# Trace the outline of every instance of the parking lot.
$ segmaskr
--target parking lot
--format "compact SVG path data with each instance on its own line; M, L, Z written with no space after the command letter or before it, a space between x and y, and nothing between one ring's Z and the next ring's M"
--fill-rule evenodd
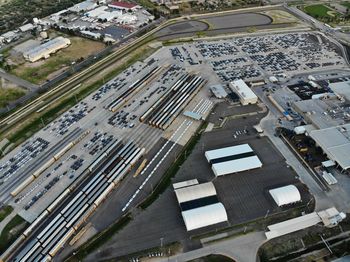
M195 46L205 60L209 61L214 71L223 82L229 82L241 78L250 81L260 79L266 75L275 75L283 73L290 76L294 74L302 73L306 70L310 71L345 66L344 60L339 54L339 49L322 35L314 33L296 33L292 34L279 34L268 36L241 37L223 40L207 42L199 42Z
M219 201L223 202L228 214L229 224L224 223L187 233L175 195L171 186L149 207L140 213L117 235L99 251L98 256L104 258L109 258L121 256L137 251L159 246L161 237L164 244L179 241L183 244L185 251L197 248L200 243L194 239L190 240L191 236L212 231L216 229L249 221L270 214L286 210L277 207L267 193L269 189L294 183L301 191L303 203L307 203L311 197L306 190L305 186L296 179L295 174L286 164L284 159L278 151L266 137L258 138L253 126L267 113L260 113L255 115L228 121L224 127L210 132L204 133L191 154L173 179L171 183L197 178L200 184L212 180L217 190ZM204 156L206 150L218 148L243 143L249 143L264 165L262 168L216 178ZM224 116L233 115L240 115L257 111L257 106L241 107L231 107L229 113L226 109L228 104L220 104L215 109L214 114L210 115L209 121L214 121ZM92 261L98 253L89 256L87 261ZM236 138L232 135L238 132Z

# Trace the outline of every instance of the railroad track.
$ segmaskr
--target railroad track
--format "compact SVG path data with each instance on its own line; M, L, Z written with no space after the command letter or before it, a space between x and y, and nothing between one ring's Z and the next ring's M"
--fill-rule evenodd
M147 40L147 38L154 34L168 24L168 22L164 22L164 23L149 32L129 43L121 47L116 51L108 55L87 68L71 77L64 82L58 85L26 105L12 114L0 121L0 131L1 133L5 132L18 123L30 114L40 112L44 109L53 101L57 99L57 97L62 97L86 80L97 73L113 64L120 59L129 54L140 46L140 44L144 44L150 41L151 39Z

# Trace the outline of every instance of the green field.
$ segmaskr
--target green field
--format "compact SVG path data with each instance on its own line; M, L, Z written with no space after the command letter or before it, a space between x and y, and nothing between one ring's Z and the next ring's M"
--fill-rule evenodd
M8 103L17 99L25 94L25 91L21 88L4 88L0 87L0 108L6 107Z
M344 6L349 9L350 9L350 2L346 1L344 2L343 2L340 4Z
M25 229L29 224L23 218L18 215L17 215L5 226L0 235L0 253L4 252L8 246L12 244Z
M328 7L324 5L320 4L315 4L317 5L309 5L304 7L305 12L310 15L316 18L323 18L330 17L334 17L334 15L332 15L332 13L339 14L335 12Z
M14 209L10 206L3 206L5 207L0 208L0 222L6 218L13 210Z

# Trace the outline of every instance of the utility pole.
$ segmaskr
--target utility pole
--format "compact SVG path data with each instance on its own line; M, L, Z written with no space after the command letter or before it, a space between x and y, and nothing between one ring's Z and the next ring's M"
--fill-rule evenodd
M160 248L164 247L163 246L163 239L165 238L161 237L160 240Z
M321 234L320 235L320 236L323 242L331 254L333 254L333 253L329 245L325 239L323 238Z
M270 211L269 209L268 209L264 218L265 219L266 219Z

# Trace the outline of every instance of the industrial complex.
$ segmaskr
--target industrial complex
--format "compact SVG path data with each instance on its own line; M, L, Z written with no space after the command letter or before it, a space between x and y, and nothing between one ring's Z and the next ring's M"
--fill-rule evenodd
M59 101L66 94L60 93L51 100L55 110L45 111L51 105L41 100L33 100L26 108L39 104L30 114L37 115L58 114L49 121L38 118L40 125L32 136L2 154L0 161L0 208L11 207L11 212L0 221L0 231L11 223L11 219L21 220L15 235L0 252L2 261L63 261L69 258L78 261L192 261L204 255L222 254L238 261L256 261L257 256L263 256L259 249L268 243L290 243L286 236L301 238L302 255L322 249L328 252L324 257L334 257L332 244L348 241L348 215L350 211L350 75L347 52L329 31L315 30L315 23L302 20L303 27L295 30L263 25L258 31L221 36L188 36L190 27L198 31L200 16L177 17L168 24L161 24L153 31L146 29L144 39L135 33L153 23L155 17L140 4L132 2L87 0L18 28L23 34L36 28L41 36L37 39L25 40L13 49L30 65L40 64L72 47L71 35L107 43L106 59L91 55L92 63L102 68L88 77L71 63L70 76L74 84L70 91L72 96L61 105ZM150 49L150 53L128 57L131 40L122 40L128 36L142 39L139 52ZM126 54L106 66L101 67L120 47ZM168 29L173 39L164 41L153 33ZM225 22L229 15L242 15L237 11L212 16ZM65 31L65 36L54 33L55 37L44 37L47 30ZM278 10L300 18L285 5L279 5ZM62 87L62 82L42 92L54 92ZM12 120L11 114L0 121L9 125ZM76 95L81 86L88 88L80 96ZM265 19L272 7L263 7ZM281 254L281 259L290 259L289 254ZM306 242L302 233L309 234ZM2 37L4 43L13 41ZM253 15L254 11L241 13Z

